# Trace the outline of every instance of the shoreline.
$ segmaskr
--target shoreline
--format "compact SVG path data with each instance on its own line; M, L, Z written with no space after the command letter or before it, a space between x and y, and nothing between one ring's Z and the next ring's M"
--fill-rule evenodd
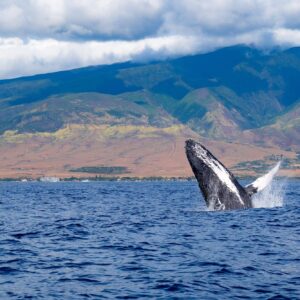
M96 177L80 177L58 178L58 180L54 182L50 181L44 181L39 178L28 178L24 177L8 178L0 178L0 182L44 182L48 183L63 182L86 182L109 181L117 181L115 182L122 181L132 182L151 181L196 181L195 176L185 177L162 177L158 176L144 177L119 177L113 176L115 177L94 176ZM277 176L276 179L285 180L300 180L300 177L294 176L296 177L288 176ZM260 176L254 177L256 176L237 176L236 179L239 180L255 180Z

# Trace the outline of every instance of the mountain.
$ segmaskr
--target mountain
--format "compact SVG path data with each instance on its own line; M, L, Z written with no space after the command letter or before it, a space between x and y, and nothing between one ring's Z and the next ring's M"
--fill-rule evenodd
M272 163L272 154L286 156L285 175L300 176L299 160L300 146L299 130L300 126L300 48L294 48L283 51L278 50L266 53L243 45L221 49L211 53L184 57L161 62L141 63L124 63L86 68L0 81L0 177L28 176L33 177L51 174L67 177L74 175L87 176L87 169L92 175L99 174L106 167L115 174L110 167L117 167L113 170L127 170L126 176L187 176L191 174L183 153L184 139L191 137L201 140L207 144L240 174L251 174L251 162L261 165Z

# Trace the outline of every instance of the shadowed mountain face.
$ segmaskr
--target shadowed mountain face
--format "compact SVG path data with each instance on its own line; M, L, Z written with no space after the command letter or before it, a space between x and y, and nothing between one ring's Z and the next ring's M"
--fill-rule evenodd
M300 48L294 48L284 51L275 51L267 54L255 49L242 46L221 49L209 54L190 56L167 61L144 64L123 63L106 66L99 66L16 79L0 81L0 134L5 137L11 131L20 134L54 133L70 125L91 126L128 126L145 128L149 127L158 129L179 127L203 138L224 142L247 143L300 152L299 134L300 130Z

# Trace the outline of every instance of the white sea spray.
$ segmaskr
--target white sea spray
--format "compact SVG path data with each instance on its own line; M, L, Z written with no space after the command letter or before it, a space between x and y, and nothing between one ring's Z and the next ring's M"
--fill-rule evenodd
M264 190L256 194L252 197L252 201L253 207L258 208L266 208L279 207L283 206L284 202L285 189L286 185L286 181L284 180L273 180Z

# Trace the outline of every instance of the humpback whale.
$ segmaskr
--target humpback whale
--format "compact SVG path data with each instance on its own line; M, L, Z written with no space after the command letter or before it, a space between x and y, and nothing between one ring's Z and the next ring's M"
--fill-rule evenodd
M240 185L232 173L207 149L199 143L191 139L186 141L185 149L188 161L197 180L201 191L204 197L208 209L213 210L227 210L252 208L253 206L251 199L252 195L263 190L272 180L279 169L281 161L278 162L269 173L257 179L252 183L244 187Z

